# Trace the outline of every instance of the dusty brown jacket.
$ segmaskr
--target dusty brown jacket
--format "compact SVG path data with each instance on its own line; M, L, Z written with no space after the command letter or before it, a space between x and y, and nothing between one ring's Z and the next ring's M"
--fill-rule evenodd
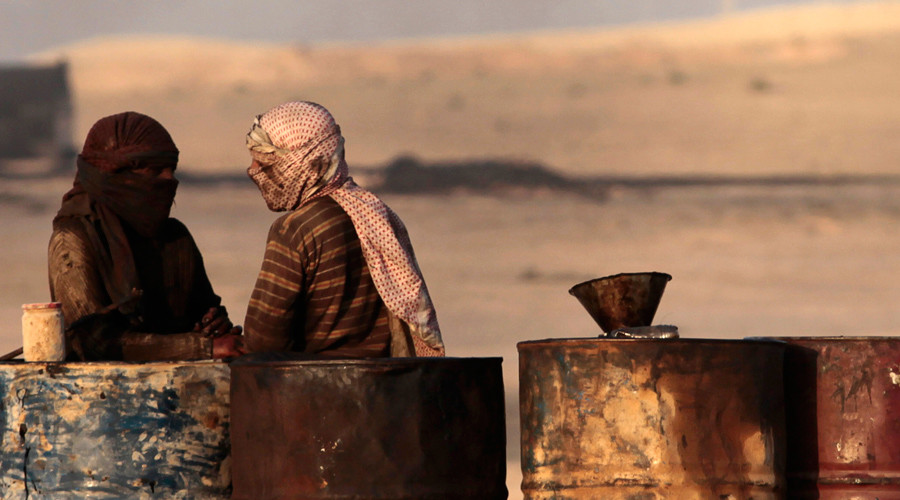
M58 222L50 238L48 262L51 298L61 303L68 331L69 359L92 360L184 360L210 358L212 354L212 339L191 331L207 310L220 304L220 298L214 293L206 274L201 255L186 227L175 219L169 219L158 238L150 241L134 234L128 234L139 276L141 293L137 312L127 316L118 312L112 304L98 269L98 257L92 248L82 217L68 217Z

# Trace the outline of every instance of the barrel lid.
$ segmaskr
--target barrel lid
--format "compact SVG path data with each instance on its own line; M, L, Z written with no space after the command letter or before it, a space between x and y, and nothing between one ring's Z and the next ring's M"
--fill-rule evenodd
M745 337L745 339L750 340L772 341L793 344L819 344L823 345L834 344L838 344L885 342L891 343L900 341L900 337L896 336L866 335L825 335L821 336L782 336L760 337Z
M728 338L684 338L686 337L664 339L656 338L612 338L604 336L597 337L582 337L552 338L522 341L516 344L519 351L534 349L543 349L549 347L590 346L641 344L648 344L678 347L709 345L733 346L746 345L784 345L785 343L773 338L746 338L742 339Z
M22 307L23 310L50 309L61 309L61 302L50 302L48 303L37 303L23 304Z
M306 353L292 352L258 352L239 357L230 363L231 368L237 368L254 366L261 367L294 366L325 366L336 367L359 366L375 366L380 367L431 364L458 364L469 365L475 363L502 364L502 357L396 357L374 358L324 358Z

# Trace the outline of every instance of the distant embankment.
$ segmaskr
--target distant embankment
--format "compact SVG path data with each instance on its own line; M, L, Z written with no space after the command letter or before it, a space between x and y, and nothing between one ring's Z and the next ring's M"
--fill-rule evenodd
M744 176L688 175L625 176L605 175L584 177L568 176L540 163L497 159L488 159L463 161L427 162L403 155L383 166L353 167L351 172L362 185L378 193L411 195L462 194L507 195L545 193L567 193L599 201L605 201L610 191L618 188L641 189L704 187L769 187L787 186L812 187L900 185L900 175L778 175ZM235 168L230 174L212 173L193 173L188 169L178 171L178 177L182 182L195 185L252 185L243 170ZM0 178L22 181L71 177L73 172L53 170L24 174L0 170ZM8 189L0 189L0 204L24 205L33 208L41 205L26 193L17 191L10 185Z
M498 160L481 160L465 162L445 162L425 163L409 157L401 157L379 169L371 169L378 180L376 188L379 192L405 194L442 194L458 192L471 193L493 193L497 194L536 191L548 191L567 192L600 200L605 199L610 189L623 187L637 188L744 186L839 186L900 184L900 175L842 175L724 176L697 175L691 176L605 176L577 177L565 176L541 164Z

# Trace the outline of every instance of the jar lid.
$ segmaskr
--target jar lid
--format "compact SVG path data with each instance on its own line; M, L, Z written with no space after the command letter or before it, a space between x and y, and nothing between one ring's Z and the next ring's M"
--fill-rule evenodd
M50 302L48 303L39 303L23 304L22 307L23 310L48 309L57 309L61 308L61 302Z

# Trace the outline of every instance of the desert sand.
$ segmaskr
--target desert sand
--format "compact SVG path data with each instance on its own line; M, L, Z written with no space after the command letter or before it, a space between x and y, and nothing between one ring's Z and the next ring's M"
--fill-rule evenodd
M76 107L75 145L98 117L129 109L151 114L168 127L181 150L181 184L173 214L189 226L202 251L212 282L236 321L241 322L262 254L266 232L275 215L267 211L253 184L241 175L248 161L242 138L254 116L288 99L316 100L333 110L347 140L348 160L359 182L379 193L406 222L436 307L450 356L503 356L508 411L510 498L519 498L517 341L595 335L602 333L567 290L580 281L621 272L661 271L673 274L654 323L678 325L682 337L739 339L747 336L900 335L900 230L900 140L900 64L900 3L882 2L767 10L689 23L636 26L606 30L455 39L400 41L375 45L276 46L193 39L99 39L41 54L36 60L69 59ZM20 345L20 304L48 300L45 255L52 217L72 173L48 178L3 177L0 187L3 281L0 346L4 352Z

